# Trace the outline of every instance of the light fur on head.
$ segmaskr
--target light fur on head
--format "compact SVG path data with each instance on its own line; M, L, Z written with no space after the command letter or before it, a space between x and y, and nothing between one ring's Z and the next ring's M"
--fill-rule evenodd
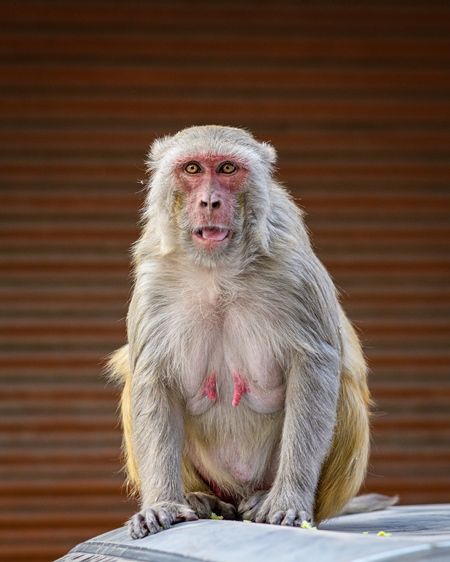
M237 158L250 170L250 183L258 183L258 197L254 197L251 185L247 191L246 201L249 206L249 214L255 222L255 229L263 251L267 251L270 237L267 218L270 213L271 203L270 189L273 182L273 168L276 161L276 151L270 144L256 141L247 131L231 127L222 127L210 125L187 128L172 136L166 136L153 142L146 162L151 175L145 213L145 222L152 221L152 230L159 243L160 255L167 255L177 250L176 231L167 227L173 219L177 188L173 178L175 167L185 160L192 158L197 154L220 155L230 159Z

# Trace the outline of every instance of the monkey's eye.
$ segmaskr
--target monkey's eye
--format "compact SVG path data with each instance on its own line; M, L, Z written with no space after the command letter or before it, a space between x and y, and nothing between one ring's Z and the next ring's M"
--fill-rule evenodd
M229 174L230 174L234 173L237 169L237 168L233 163L229 162L224 162L226 163L223 163L219 170L220 173Z
M196 163L195 162L191 162L187 164L186 165L184 168L185 171L190 174L195 174L200 172L201 170L200 166Z

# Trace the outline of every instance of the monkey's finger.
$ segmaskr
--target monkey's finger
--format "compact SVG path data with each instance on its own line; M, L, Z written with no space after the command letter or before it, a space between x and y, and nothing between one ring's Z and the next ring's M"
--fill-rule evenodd
M268 523L270 522L268 518L269 510L265 508L261 508L257 513L256 517L255 518L255 522L260 523ZM276 516L278 512L274 514Z
M181 516L181 521L198 521L198 515L189 507L185 507L183 506L178 513L178 516Z
M236 519L236 510L234 506L228 503L219 500L218 504L218 508L217 511L222 515L224 519L228 520L232 520Z
M315 529L313 518L308 515L305 511L300 511L294 522L294 526L300 527L308 529Z
M189 521L194 521L199 519L195 512L191 509L187 507L183 506L178 510L178 512L174 522Z
M295 510L293 509L288 509L284 518L281 522L282 527L283 526L293 526L296 519L297 514Z
M203 495L196 496L197 505L199 509L203 509L206 513L210 513L211 511L211 504L209 499L207 495L205 494L201 494ZM198 513L197 509L194 508L194 506L189 506L197 513Z
M211 510L216 514L221 516L225 519L230 520L236 520L236 508L232 504L225 502L214 496L208 496L212 501L210 505Z
M279 524L283 521L285 517L285 513L282 511L278 511L269 519L269 523L273 525L281 525Z
M208 495L201 493L190 493L185 496L185 499L189 506L201 519L208 519L211 514L211 506Z
M303 521L307 521L308 523L312 523L312 519L305 511L301 511L299 515L300 520L301 518L302 523Z
M148 528L150 534L154 534L160 531L160 527L159 522L153 509L147 509L145 512L145 521Z
M148 530L145 524L144 518L141 514L137 513L129 520L128 525L128 529L130 537L134 540L142 538L148 535Z
M164 509L160 509L157 514L157 518L159 521L160 526L164 529L169 529L171 525L172 520L168 512Z

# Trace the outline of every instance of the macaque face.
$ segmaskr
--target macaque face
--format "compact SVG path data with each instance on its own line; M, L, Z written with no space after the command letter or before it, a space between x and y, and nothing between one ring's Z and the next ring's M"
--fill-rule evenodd
M177 183L183 193L186 204L186 210L192 233L192 240L197 248L211 252L228 244L233 235L233 225L238 206L239 196L245 186L248 172L243 163L225 155L210 155L195 154L185 158L177 167L176 171Z

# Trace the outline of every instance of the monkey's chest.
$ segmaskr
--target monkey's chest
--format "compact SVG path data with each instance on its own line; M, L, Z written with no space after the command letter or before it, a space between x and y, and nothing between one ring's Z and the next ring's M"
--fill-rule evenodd
M268 349L243 341L239 344L226 338L222 340L218 339L215 346L204 356L197 356L193 353L187 364L189 368L184 377L185 391L188 411L193 415L199 415L211 409L239 411L249 408L255 412L266 414L274 413L284 408L285 392L285 383L282 371L277 362Z
M213 371L202 380L200 386L193 392L188 392L187 408L191 415L199 415L213 408L226 409L236 409L249 408L257 413L268 414L274 413L284 408L285 388L282 383L271 388L267 385L262 385L238 371L231 373L217 373Z
M247 286L242 286L238 298L234 298L219 290L197 292L185 290L184 295L184 329L181 333L179 342L183 357L181 379L189 413L196 415L209 411L231 411L236 414L250 410L263 414L275 413L284 407L285 393L285 377L278 358L285 354L276 347L279 338L272 327L281 312L266 299L260 301Z

